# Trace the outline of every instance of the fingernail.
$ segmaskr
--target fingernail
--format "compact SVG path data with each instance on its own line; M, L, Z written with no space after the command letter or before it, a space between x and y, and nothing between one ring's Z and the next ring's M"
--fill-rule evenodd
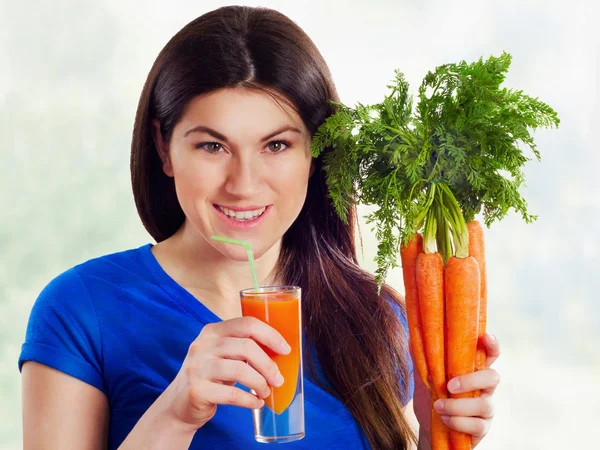
M443 415L441 416L439 417L441 417L441 421L445 424L448 424L449 420L449 416Z
M284 379L281 373L279 372L278 372L275 379L275 387L279 387L284 383Z
M458 379L452 379L448 384L448 388L451 392L455 392L459 390L460 388L460 383Z
M493 334L490 334L490 340L493 344L494 343L497 341L497 337Z
M441 399L434 402L434 407L436 411L441 412L443 411L444 405L444 400L441 400Z
M259 406L257 409L259 409L263 407L265 403L263 399L260 399Z
M281 347L285 354L289 354L291 352L291 348L289 344L286 344L288 343L284 341L281 343Z

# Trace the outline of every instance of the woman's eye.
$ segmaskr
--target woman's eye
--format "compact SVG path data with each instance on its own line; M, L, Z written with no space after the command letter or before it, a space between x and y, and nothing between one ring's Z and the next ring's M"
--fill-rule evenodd
M196 148L205 150L209 153L217 153L222 148L220 144L217 142L204 142L206 143L201 143L196 145Z
M268 146L272 153L281 153L285 151L290 145L288 142L284 141L273 141L268 144Z

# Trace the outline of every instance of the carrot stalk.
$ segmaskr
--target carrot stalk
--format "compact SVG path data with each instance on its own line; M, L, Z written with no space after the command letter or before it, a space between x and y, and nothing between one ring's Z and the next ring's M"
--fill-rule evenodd
M419 309L422 323L425 352L427 363L432 381L432 389L436 398L447 398L446 382L444 334L444 263L441 255L435 249L436 222L433 209L429 212L425 226L424 242L423 247L425 251L417 256L416 278L419 295Z
M445 270L446 316L446 325L448 352L447 364L448 380L474 371L478 332L479 310L480 273L477 261L473 256L463 258L452 257L448 260ZM454 450L471 450L471 435L450 430L450 439ZM473 397L473 392L457 394L450 393L450 398L466 398Z
M423 336L426 359L432 381L432 390L436 398L447 398L445 362L444 327L444 267L441 255L437 253L423 253L418 256L416 276L419 295L419 304L423 329Z
M445 355L444 316L444 268L442 256L438 252L433 253L421 253L417 259L417 281L420 303L419 303L423 327L423 334L426 358L431 377L432 391L433 391L432 400L448 397L446 385ZM446 448L445 445L449 445L448 436L448 431L443 428L440 418L435 416L436 412L432 411L432 423L430 440L433 448ZM438 419L442 425L433 426ZM435 441L439 447L433 447Z
M481 370L485 369L487 356L485 347L481 341L486 332L487 316L487 282L485 256L485 250L483 228L479 221L473 220L468 223L467 227L469 231L469 255L474 257L478 262L480 273L480 303L479 316L478 341L475 362L475 370ZM477 398L480 394L479 390L474 393Z
M426 361L423 340L423 331L419 309L419 297L416 278L416 264L418 255L423 252L423 240L421 235L417 233L406 245L401 247L401 256L403 276L405 288L405 296L411 348L415 367L424 384L430 389L429 380L429 372Z
M485 334L486 330L487 314L486 315L487 305L487 282L485 256L485 250L483 229L479 221L473 220L467 224L469 231L469 255L474 257L478 263L480 271L480 302L479 325L479 339ZM479 353L480 348L478 348L478 358L476 361L476 370L484 369L486 356L482 346L482 354Z
M423 340L428 369L431 376L432 392L432 401L441 398L447 398L445 358L445 333L444 326L445 322L444 287L444 263L442 255L436 249L436 235L439 231L436 212L434 209L430 209L426 215L425 228L423 239L423 252L417 256L416 277L419 299L419 308L423 330ZM449 429L441 420L438 413L431 409L430 441L433 449L450 449Z

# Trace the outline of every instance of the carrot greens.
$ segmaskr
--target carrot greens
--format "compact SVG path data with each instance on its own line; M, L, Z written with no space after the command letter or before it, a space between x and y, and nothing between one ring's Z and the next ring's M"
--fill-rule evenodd
M378 241L377 276L379 284L383 282L389 269L397 265L398 249L425 226L424 249L435 246L446 262L452 255L468 252L468 236L466 223L482 213L486 226L501 219L512 209L520 213L525 221L529 222L537 218L527 212L527 203L518 191L525 179L522 167L532 156L539 160L540 156L531 133L538 128L558 126L559 120L555 111L545 103L518 90L501 87L511 63L511 55L505 54L471 63L466 62L443 64L427 74L418 90L416 107L409 93L409 86L401 72L396 69L394 82L388 86L391 92L379 104L350 106L333 102L336 113L326 119L314 135L311 145L312 156L317 157L322 153L330 197L339 216L346 221L348 207L353 204L377 205L378 209L367 217L367 222L374 224Z

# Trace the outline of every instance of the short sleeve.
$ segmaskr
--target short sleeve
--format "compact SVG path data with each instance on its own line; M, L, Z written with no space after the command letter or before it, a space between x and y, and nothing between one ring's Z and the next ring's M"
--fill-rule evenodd
M406 404L412 400L414 393L414 366L411 355L409 344L410 337L406 313L404 309L394 301L390 301L390 305L396 314L401 324L405 339L404 340L406 347L406 361L408 365L408 369L409 379L407 380L401 379L400 381L403 385L408 385L408 399L403 403Z
M102 372L102 352L100 331L94 307L89 294L75 267L54 278L43 290L34 303L28 322L25 339L18 362L19 371L25 361L33 361L46 365L83 381L106 393Z

